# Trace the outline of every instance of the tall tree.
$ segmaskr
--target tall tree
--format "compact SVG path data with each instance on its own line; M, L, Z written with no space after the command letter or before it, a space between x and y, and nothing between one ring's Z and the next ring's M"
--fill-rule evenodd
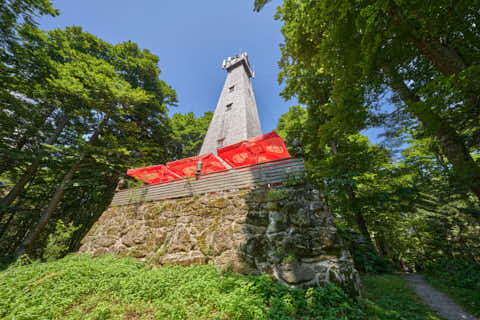
M113 67L104 61L88 56L80 56L71 63L64 64L60 73L62 77L52 81L57 92L63 92L68 95L80 105L86 106L90 105L96 107L92 111L96 114L103 114L100 121L94 127L89 140L82 149L74 162L63 178L45 209L43 211L38 222L17 250L16 255L21 255L33 242L49 220L62 198L66 188L81 165L99 138L103 133L110 120L119 121L122 113L128 114L130 109L134 109L134 105L148 102L148 97L144 91L138 88L133 90L130 85L119 77Z
M480 71L478 67L480 35L476 27L479 21L479 1L457 1L454 6L450 1L441 1L434 4L420 1L346 1L342 2L299 0L285 0L275 16L284 22L282 29L286 42L282 47L281 73L279 77L287 82L285 96L296 95L309 106L317 108L329 101L330 107L323 111L333 124L336 119L348 124L345 128L356 124L365 126L375 119L376 108L385 96L393 92L399 111L414 117L422 127L424 133L436 139L441 147L442 153L449 161L460 185L465 185L480 199L480 167L472 156L472 152L479 149L477 143L479 112L478 76ZM336 114L334 107L339 102L347 107L340 114ZM258 10L269 1L258 0L255 5Z
M16 32L19 27L24 24L35 25L34 17L38 15L44 15L46 14L54 16L59 12L52 7L51 1L47 0L3 0L0 5L0 46L3 50L11 41L15 41L17 36Z
M323 190L332 210L344 219L351 220L367 241L372 242L366 216L370 214L369 206L372 206L375 200L381 201L380 198L371 197L371 192L366 192L366 182L383 174L383 170L390 166L390 159L387 151L377 146L372 146L366 137L358 134L350 135L337 135L335 141L320 143L319 135L323 129L319 123L307 117L307 111L300 106L290 107L289 112L283 115L280 119L276 130L284 139L288 147L294 152L299 141L305 154L306 165L311 179ZM372 203L365 205L366 198Z
M169 119L172 130L172 157L175 159L180 159L195 156L199 154L202 143L208 129L211 120L213 116L213 112L207 112L197 119L192 112L184 114L178 113L175 114Z
M21 29L37 30L35 18L41 15L57 15L58 11L53 8L50 0L5 0L0 3L0 106L3 111L0 117L1 125L0 134L6 138L19 137L10 142L19 150L26 144L28 137L36 132L35 125L39 123L44 123L49 112L45 115L40 109L32 115L28 113L30 102L22 98L22 92L19 87L26 89L29 87L25 80L29 77L27 57L34 58L27 49L22 49L21 42ZM0 174L5 171L9 161L1 161L0 166ZM12 156L0 143L0 151L3 156ZM5 121L13 118L20 125L15 125L15 121ZM15 161L14 156L9 159Z
M304 153L307 172L312 182L323 191L329 207L336 218L338 226L345 230L357 230L374 245L379 255L388 260L399 268L422 269L433 260L443 256L454 258L480 259L479 247L475 241L479 234L478 223L479 209L472 198L457 193L451 179L449 164L442 155L439 144L432 137L416 138L419 134L414 132L407 134L409 147L402 151L402 161L391 162L388 150L370 144L364 136L356 134L337 138L335 144L319 143L323 140L318 135L323 133L322 125L314 118L310 118L304 108L296 106L281 117L276 130L282 137L291 151L295 153L299 140ZM355 254L356 266L365 271L383 270L384 266L378 264L379 259L367 254Z
M167 114L168 106L176 103L175 91L159 78L158 57L130 42L111 45L75 27L62 30L54 30L47 33L30 28L23 28L20 33L24 39L19 44L14 67L28 75L22 82L31 85L19 86L17 90L25 101L23 108L12 104L9 111L2 114L6 124L11 123L1 144L6 156L16 160L16 166L6 166L8 179L16 182L5 198L4 209L10 213L0 220L2 241L10 241L10 248L17 248L16 253L32 252L51 230L53 216L61 217L65 220L90 225L92 221L70 213L74 208L69 204L78 202L80 196L75 190L83 189L83 197L90 191L98 205L89 204L95 211L105 207L105 200L100 195L102 189L106 198L111 197L111 188L103 186L103 180L115 185L128 168L166 161L170 159L171 129ZM15 115L24 113L32 131L23 147L16 149L23 136L17 137L16 133L21 124L15 122ZM44 123L34 122L28 114L36 114L37 106L45 109ZM99 217L97 213L83 212L92 219ZM27 154L22 158L17 158L17 154ZM98 178L109 176L107 180Z

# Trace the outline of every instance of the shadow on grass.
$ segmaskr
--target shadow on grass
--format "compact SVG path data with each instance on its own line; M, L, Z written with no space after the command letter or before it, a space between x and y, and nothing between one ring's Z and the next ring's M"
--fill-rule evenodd
M13 255L9 255L7 256L0 256L0 271L2 271L6 269L12 264L15 262L14 256Z

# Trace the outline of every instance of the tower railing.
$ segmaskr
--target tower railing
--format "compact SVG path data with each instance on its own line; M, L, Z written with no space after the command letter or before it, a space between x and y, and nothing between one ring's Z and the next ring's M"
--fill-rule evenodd
M269 185L282 184L292 177L298 177L303 176L305 172L304 161L300 158L287 158L248 166L234 168L167 182L131 189L118 191L114 196L111 206L119 206L151 201L163 200L205 194L256 188Z

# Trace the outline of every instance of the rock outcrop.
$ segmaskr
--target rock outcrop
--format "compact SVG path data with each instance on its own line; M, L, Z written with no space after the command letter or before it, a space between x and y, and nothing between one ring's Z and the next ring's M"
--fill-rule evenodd
M317 191L301 185L222 193L109 208L94 225L82 242L80 252L88 252L96 255L110 253L133 257L159 264L213 264L219 268L242 273L268 273L285 285L302 288L319 286L327 282L335 283L354 295L359 294L360 286L358 274L354 268L351 256L336 228L332 217Z

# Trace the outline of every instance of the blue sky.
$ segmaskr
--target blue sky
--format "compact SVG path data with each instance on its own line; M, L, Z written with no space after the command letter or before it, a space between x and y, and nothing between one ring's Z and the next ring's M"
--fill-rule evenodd
M275 1L259 13L253 12L253 0L210 0L206 1L190 0L88 0L76 1L68 0L53 1L54 7L60 10L60 17L42 17L39 21L40 28L47 30L76 25L110 43L117 43L130 40L149 50L160 58L161 77L176 90L179 101L178 107L172 108L173 112L193 112L198 116L207 111L214 110L227 73L221 69L222 60L241 52L247 52L256 75L253 81L263 132L268 132L274 129L279 118L295 101L286 102L279 95L281 88L277 81L278 68L277 63L280 56L279 45L282 41L279 22L273 20L273 16L279 1Z
M283 39L280 32L281 24L273 19L276 8L282 1L276 0L269 4L259 13L253 12L253 0L209 0L205 1L191 0L83 0L79 1L67 0L53 0L54 7L60 10L60 17L43 17L38 21L41 28L47 30L76 25L106 41L114 44L129 40L136 42L142 48L148 49L160 58L159 66L162 71L161 77L176 90L179 101L178 107L172 108L172 112L194 112L198 117L207 111L214 110L227 73L221 69L221 60L241 52L247 52L256 75L253 82L263 133L269 132L276 127L279 117L289 109L297 101L286 101L280 97L281 87L277 80L280 51L279 46ZM365 132L370 139L376 142L376 135L382 130L372 129Z

